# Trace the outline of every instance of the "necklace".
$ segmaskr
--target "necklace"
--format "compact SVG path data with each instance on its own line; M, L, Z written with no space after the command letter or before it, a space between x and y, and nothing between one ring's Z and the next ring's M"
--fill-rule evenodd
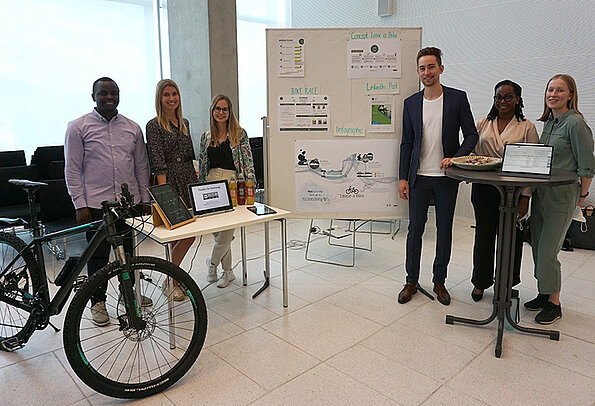
M223 137L219 134L217 134L217 140L219 144L220 144L226 141L229 137L230 135L228 130Z

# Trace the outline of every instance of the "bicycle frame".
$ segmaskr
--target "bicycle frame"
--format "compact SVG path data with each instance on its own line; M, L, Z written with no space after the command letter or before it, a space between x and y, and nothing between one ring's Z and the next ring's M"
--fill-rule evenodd
M33 238L27 242L9 233L0 232L0 350L13 351L23 348L35 332L51 325L56 333L60 330L50 322L51 316L59 314L70 301L63 325L63 340L66 357L74 372L89 387L106 395L121 398L139 398L157 393L172 385L189 370L201 351L206 335L208 317L205 303L199 287L183 269L163 259L126 253L124 240L132 230L119 222L146 211L141 207L136 207L127 187L123 183L122 192L113 202L101 202L102 220L46 234L33 212L30 224ZM72 256L63 264L54 282L57 287L51 295L46 266L47 244L69 236L89 232L93 234L80 256ZM87 278L83 269L99 250L104 261L108 245L115 252L115 259ZM14 184L24 187L30 196L44 183L22 180L10 180ZM175 286L189 297L174 305ZM97 320L98 309L103 310L108 318L107 324ZM113 313L108 315L106 305L111 307ZM31 200L32 211L36 208Z
M137 309L130 314L132 326L142 327L143 322L138 316L139 291L136 298L132 294L132 282L128 273L127 258L124 252L122 238L116 232L115 225L116 215L110 211L108 202L104 202L104 218L94 222L47 234L35 236L31 242L7 265L5 269L10 269L17 260L22 257L22 253L33 248L41 274L44 280L40 293L42 294L41 301L48 304L48 317L60 314L71 292L73 285L87 263L102 242L107 239L116 253L116 257L120 262L125 271L119 277L123 290L124 301L128 308ZM50 300L48 283L43 252L43 244L53 239L95 230L97 231L81 255L76 265L68 274L54 297ZM29 312L33 311L36 303L32 302L28 305L7 299L13 305ZM39 234L39 228L35 227L33 232Z

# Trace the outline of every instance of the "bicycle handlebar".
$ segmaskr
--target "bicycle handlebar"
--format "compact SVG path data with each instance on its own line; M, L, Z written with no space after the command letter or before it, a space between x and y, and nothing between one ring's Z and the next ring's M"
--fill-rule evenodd
M120 217L127 217L130 213L134 206L134 201L133 196L130 192L126 183L122 183L121 186L121 193L120 198L115 201L103 201L102 206L106 210L110 208L114 208L116 213Z

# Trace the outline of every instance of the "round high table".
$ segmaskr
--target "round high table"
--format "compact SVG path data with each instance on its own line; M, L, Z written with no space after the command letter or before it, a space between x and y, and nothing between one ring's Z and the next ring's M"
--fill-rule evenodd
M502 351L502 341L505 318L514 329L527 333L543 335L547 335L552 340L559 341L559 331L523 327L517 324L510 315L514 259L515 241L516 233L514 232L519 199L522 191L525 187L552 186L570 184L577 181L578 177L574 172L552 168L550 176L541 178L518 175L511 176L495 170L482 171L461 169L454 167L446 169L446 176L469 183L476 183L492 185L500 192L501 200L497 245L493 308L492 314L485 320L476 320L448 315L446 317L446 324L460 323L474 325L485 325L491 323L494 319L498 319L498 331L495 352L495 356L500 358Z

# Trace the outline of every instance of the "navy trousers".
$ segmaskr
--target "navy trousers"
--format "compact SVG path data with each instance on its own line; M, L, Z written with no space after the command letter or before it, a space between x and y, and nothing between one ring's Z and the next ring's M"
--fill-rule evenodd
M433 283L444 284L447 274L447 267L450 260L452 245L452 227L458 190L459 181L446 177L437 177L417 176L414 186L410 188L409 205L409 225L406 246L406 270L407 274L406 282L416 284L419 278L422 246L422 238L427 220L428 210L433 197L435 205L437 236L436 241L436 253L433 265Z

